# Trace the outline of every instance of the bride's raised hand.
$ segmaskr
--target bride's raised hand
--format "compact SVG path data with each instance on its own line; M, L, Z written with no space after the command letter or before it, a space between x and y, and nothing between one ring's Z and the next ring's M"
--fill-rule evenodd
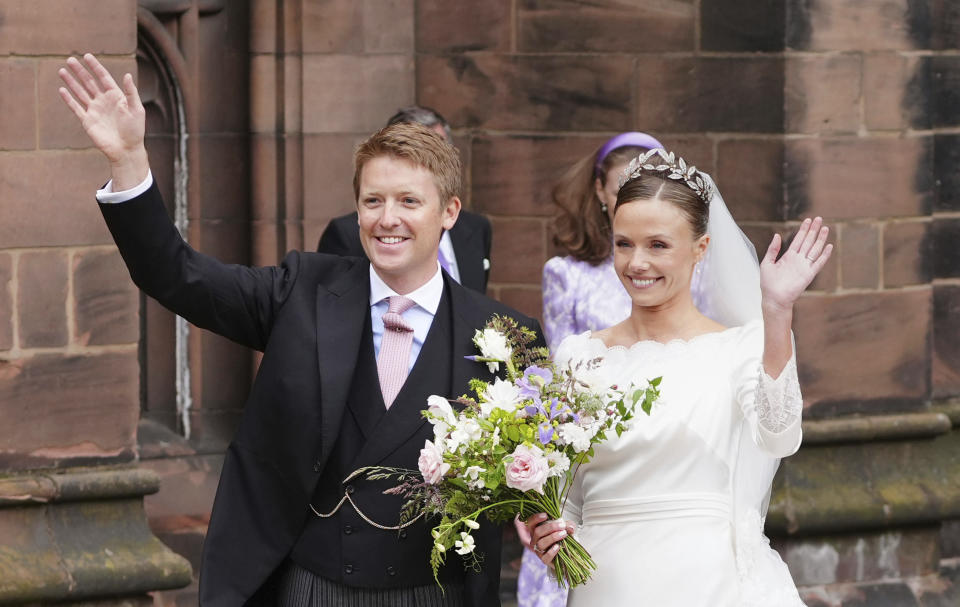
M82 126L97 148L106 156L114 170L114 177L117 181L117 170L132 166L142 173L137 181L145 177L148 169L144 145L145 123L145 112L131 74L126 74L122 80L122 89L102 64L91 53L83 56L83 63L73 57L67 59L67 68L62 68L57 72L66 86L58 89L60 96L81 122Z
M760 283L764 306L777 310L789 310L830 258L834 246L826 243L830 228L823 226L822 217L817 217L812 220L808 218L804 220L787 251L777 260L782 244L781 235L775 234L760 266Z

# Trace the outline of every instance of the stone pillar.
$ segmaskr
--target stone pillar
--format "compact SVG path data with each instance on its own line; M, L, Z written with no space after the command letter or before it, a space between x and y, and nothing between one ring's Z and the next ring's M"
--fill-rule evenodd
M139 416L138 299L93 200L93 193L106 179L108 168L57 95L58 69L69 55L87 51L100 55L112 73L135 72L136 4L126 0L16 0L4 3L0 25L0 88L0 234L0 418L3 422L0 462L0 602L102 600L104 604L143 603L147 591L184 585L190 578L190 565L151 536L142 507L142 496L157 490L156 476L137 467L136 429Z

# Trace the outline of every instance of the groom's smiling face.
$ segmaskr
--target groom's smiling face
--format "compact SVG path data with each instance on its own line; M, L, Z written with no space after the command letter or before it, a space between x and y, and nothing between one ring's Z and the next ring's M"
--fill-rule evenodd
M458 197L442 202L434 175L427 169L407 160L385 155L372 158L363 165L359 182L358 215L360 240L366 254L377 273L388 285L400 294L406 294L425 284L437 270L437 251L443 230L452 228L456 221L461 205Z

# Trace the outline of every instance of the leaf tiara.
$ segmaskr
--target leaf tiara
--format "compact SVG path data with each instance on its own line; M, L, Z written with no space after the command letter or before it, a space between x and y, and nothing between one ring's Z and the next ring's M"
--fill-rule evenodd
M704 204L708 205L713 194L711 185L702 172L696 169L695 165L688 165L683 158L675 155L660 148L656 148L643 153L630 161L619 181L620 188L628 181L646 173L659 175L669 179L682 182L692 190Z

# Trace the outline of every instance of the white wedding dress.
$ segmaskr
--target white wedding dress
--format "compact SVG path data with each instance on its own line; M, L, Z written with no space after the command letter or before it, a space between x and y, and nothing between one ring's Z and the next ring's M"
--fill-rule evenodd
M588 332L564 339L553 358L560 365L603 357L600 369L607 380L622 386L661 376L661 398L649 417L639 411L630 430L597 446L595 457L577 471L563 515L579 525L575 537L589 550L598 567L589 582L570 591L568 605L576 607L638 606L646 607L803 607L787 568L763 534L763 522L772 479L780 458L794 453L800 445L802 404L794 357L775 381L762 371L763 329L761 321L752 321L743 326L665 344L650 341L610 349Z

